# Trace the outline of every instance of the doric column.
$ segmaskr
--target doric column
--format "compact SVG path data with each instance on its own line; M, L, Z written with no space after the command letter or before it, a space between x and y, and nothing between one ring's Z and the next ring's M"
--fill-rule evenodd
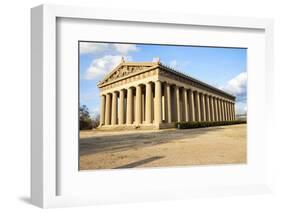
M164 91L165 95L164 99L165 101L165 118L169 124L170 123L172 122L172 115L171 100L171 88L169 84L167 82L165 85L165 93Z
M225 113L225 120L228 121L229 120L228 115L228 110L227 101L224 101Z
M219 99L219 108L220 114L219 112L220 117L220 121L223 121L223 112L222 101L223 100Z
M226 115L225 106L225 102L222 98L221 102L222 108L222 120L225 121L226 119Z
M225 121L226 121L226 114L225 101L223 100L221 100L222 108L222 120Z
M133 109L133 92L132 88L128 88L127 93L127 118L126 123L128 124L132 124L133 118L133 113L132 115Z
M227 108L227 112L228 120L231 120L231 113L230 104L227 100L226 104Z
M219 121L222 121L223 120L222 115L222 108L221 99L219 98L218 100L218 104L219 108L218 106L219 114Z
M231 120L230 113L229 102L227 101L225 102L226 112L226 119L227 121Z
M141 104L142 102L141 107L142 110L141 115L142 113L141 119L141 123L145 123L145 94L142 89L141 100Z
M188 96L189 110L189 121L195 121L195 115L194 102L194 98L193 91L191 88L188 92Z
M224 110L223 103L222 99L219 99L220 107L220 111L221 121L224 121L224 116L223 118L224 114L223 115Z
M228 103L229 111L229 119L232 120L233 120L232 106L232 103L230 102Z
M221 120L220 119L219 112L219 100L220 99L216 98L216 102L217 112L216 110L217 116L217 121Z
M215 97L213 97L214 105L214 121L218 121L218 111L217 98Z
M231 103L229 102L227 102L228 115L228 119L231 120L232 120L232 116Z
M218 114L218 121L221 121L221 107L220 100L221 99L217 98L217 102Z
M209 97L210 107L210 121L215 121L214 112L214 105L213 96L211 96Z
M232 120L234 120L233 105L233 104L231 101L229 104L230 112L231 121Z
M145 108L146 106L145 115L145 120L147 124L151 124L152 122L152 86L150 82L149 81L146 85L146 101Z
M155 121L157 123L161 123L162 121L162 98L161 83L158 79L155 83L155 105L154 109Z
M221 98L220 100L221 114L221 119L223 122L224 118L223 116L224 116L223 112L224 114L223 106L223 102Z
M229 110L230 120L233 120L233 110L232 112L233 108L232 110L232 104L233 103L229 102Z
M101 95L101 101L100 116L100 126L105 124L105 96L103 95Z
M225 102L226 106L226 112L227 118L226 118L229 122L231 120L231 116L230 105L228 101Z
M122 90L120 90L119 103L118 121L119 125L122 124L124 124L124 100L125 92L122 88Z
M111 94L107 93L109 94L106 94L106 101L105 105L106 103L105 116L105 125L110 125L111 115Z
M206 100L206 119L207 121L211 121L210 110L210 106L209 95L207 95L205 96Z
M195 94L195 110L196 114L195 112L196 116L196 121L201 121L201 117L200 108L201 108L200 105L200 96L198 91L196 91Z
M229 104L229 111L230 119L233 120L234 120L233 115L232 107L232 103L230 101Z
M232 103L231 102L229 103L230 111L231 120L234 120L233 112Z
M236 120L235 105L235 104L234 102L232 106L233 110L233 120Z
M222 102L224 114L223 116L225 121L227 121L227 114L226 101L224 100L222 100Z
M188 106L188 102L187 91L184 87L183 89L182 94L183 98L182 96L183 108L183 110L182 108L183 112L183 119L184 121L188 121L189 119Z
M142 100L141 93L142 93L141 90L141 85L137 85L136 90L136 124L141 124L142 120L142 105L141 98Z
M116 125L117 123L117 93L115 92L113 92L112 97L112 110L111 119L111 123L112 125Z
M228 101L226 101L227 117L227 120L231 120L231 114L229 113L231 113L230 109L230 105Z
M180 115L182 115L181 111L180 100L180 91L178 86L175 86L176 94L176 101L177 115L177 122L181 122L182 120L182 116Z
M172 120L173 122L177 122L177 106L176 102L177 103L176 87L174 84L172 91L173 92L172 95L171 99L172 101L172 109L171 107L172 111Z
M205 104L205 100L204 96L206 96L202 93L201 92L200 98L201 104L200 102L201 110L201 121L206 121L206 111L205 106L206 108Z
M224 108L225 110L224 106L224 102L221 98L221 113L222 121L226 120L225 119L225 111Z

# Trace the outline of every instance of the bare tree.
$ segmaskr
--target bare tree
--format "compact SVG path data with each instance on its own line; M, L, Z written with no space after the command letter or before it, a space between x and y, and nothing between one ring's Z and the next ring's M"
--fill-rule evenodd
M100 114L99 113L95 114L92 118L92 126L93 128L97 128L99 126L100 122Z

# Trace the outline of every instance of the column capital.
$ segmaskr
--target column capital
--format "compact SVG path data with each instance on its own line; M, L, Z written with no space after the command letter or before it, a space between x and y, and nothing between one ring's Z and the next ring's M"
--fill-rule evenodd
M192 93L196 91L195 89L190 87L191 88L186 89L191 92L192 92Z
M151 81L149 81L144 84L146 85L154 83Z

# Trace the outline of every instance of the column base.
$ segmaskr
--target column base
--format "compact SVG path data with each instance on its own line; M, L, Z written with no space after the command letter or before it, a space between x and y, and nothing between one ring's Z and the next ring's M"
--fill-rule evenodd
M138 124L131 124L113 125L103 125L98 127L97 129L100 130L120 130L135 130L139 129L144 130L146 129L149 130L156 129L154 130L161 129L175 128L175 124L174 122L172 123L162 123L142 124L136 125Z

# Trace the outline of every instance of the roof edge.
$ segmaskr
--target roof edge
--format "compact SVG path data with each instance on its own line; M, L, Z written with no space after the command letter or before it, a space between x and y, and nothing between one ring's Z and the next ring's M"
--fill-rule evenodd
M160 63L159 66L160 67L172 72L173 73L182 77L187 78L187 79L195 82L202 85L203 86L208 87L217 91L218 92L222 93L233 98L235 100L236 100L236 96L235 96L220 89L204 82L188 75L184 73L178 71L170 67L169 67L162 63Z

